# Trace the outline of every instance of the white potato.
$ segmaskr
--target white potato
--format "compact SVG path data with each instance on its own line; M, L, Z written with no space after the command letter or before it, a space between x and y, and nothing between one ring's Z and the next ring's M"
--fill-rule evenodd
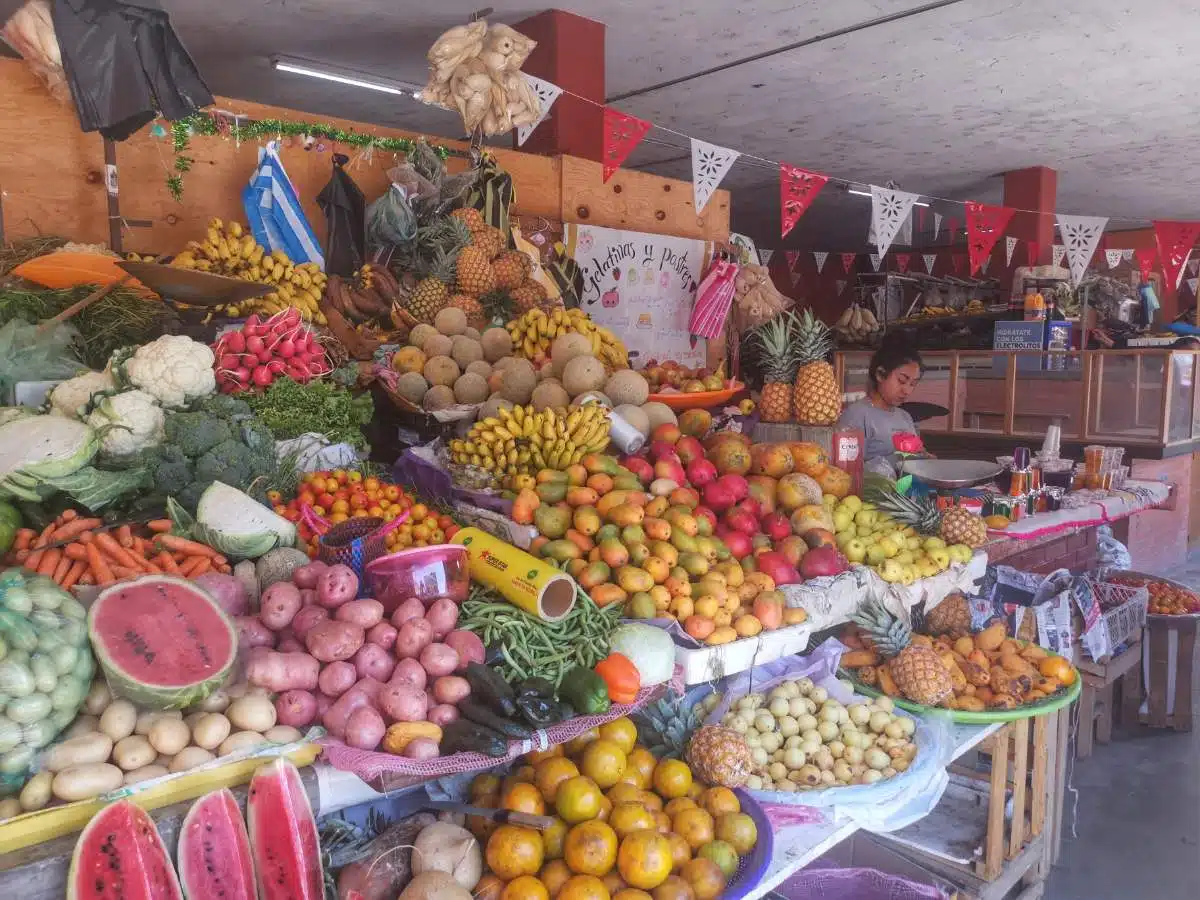
M244 731L265 732L276 725L276 711L273 703L266 697L248 695L233 701L225 714L234 727Z
M146 737L135 734L123 739L113 748L112 759L120 768L126 772L137 770L152 764L157 756L157 752Z
M231 724L227 717L220 713L205 713L202 718L192 726L192 740L198 746L211 751L218 747L229 735L232 729Z
M99 725L100 731L107 735L114 743L134 733L138 718L136 707L129 700L119 699L111 702L100 716Z
M52 791L56 798L68 802L89 799L114 790L123 784L124 774L117 766L106 763L98 763L71 767L60 772L53 778Z

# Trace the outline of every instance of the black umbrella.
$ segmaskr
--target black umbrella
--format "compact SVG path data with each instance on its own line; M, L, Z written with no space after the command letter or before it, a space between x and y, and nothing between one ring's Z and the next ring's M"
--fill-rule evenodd
M349 159L346 155L334 153L333 158L333 171L330 179L318 195L317 201L325 216L327 224L327 237L325 257L325 268L327 273L350 277L366 259L365 212L364 195L344 168Z
M915 423L933 418L949 415L949 410L945 407L932 403L916 401L901 403L900 408L909 413Z

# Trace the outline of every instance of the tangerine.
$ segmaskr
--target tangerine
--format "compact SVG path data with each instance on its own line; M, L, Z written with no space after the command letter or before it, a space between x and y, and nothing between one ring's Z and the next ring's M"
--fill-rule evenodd
M694 850L714 839L714 821L712 816L706 811L697 807L683 810L672 818L672 827L674 831L682 836Z
M657 760L649 750L640 746L635 746L627 755L625 772L621 779L629 780L645 790L651 787L654 770L657 764ZM632 781L632 777L636 777L636 781Z
M667 799L673 799L688 796L688 792L693 783L692 773L687 764L679 760L671 759L664 759L659 762L654 770L652 782L655 790L658 794Z
M718 839L731 845L739 855L747 855L757 842L757 827L752 817L744 813L728 813L716 818L716 835Z
M592 728L567 742L564 746L564 751L567 756L573 757L581 753L588 744L600 737L598 728Z
M699 804L700 799L703 795L705 789L701 782L693 781L688 790L686 795L695 801Z
M490 774L480 774L473 779L470 785L469 794L472 800L491 795L498 795L500 791L501 781L498 775Z
M599 726L599 734L600 738L609 740L617 744L626 755L632 752L636 745L637 737L637 727L628 717L621 717Z
M614 741L601 737L589 743L584 749L580 761L580 772L590 778L603 789L608 789L617 784L625 770L627 763L625 751Z
M531 875L522 875L507 883L501 894L501 900L549 900L549 893L547 888L540 879Z
M695 895L689 883L677 874L672 874L661 884L652 891L653 900L695 900Z
M725 841L713 840L702 846L697 852L697 857L711 860L719 866L726 879L731 878L737 870L738 862L738 855L734 848Z
M538 876L546 888L551 898L557 898L563 885L573 876L563 859L554 859L544 865Z
M683 866L680 872L680 876L689 886L696 900L713 900L721 894L725 887L727 879L719 866L710 859L696 858L691 860Z
M612 900L652 900L652 896L644 891L633 888L624 888L613 895Z
M610 894L615 894L622 890L626 889L628 886L622 878L618 870L614 868L602 878L603 883Z
M741 811L740 802L732 790L727 787L717 786L706 789L698 802L700 806L708 811L715 819L727 813L737 813Z
M523 875L533 875L541 868L544 856L544 850L540 833L534 829L513 825L501 825L495 830L487 841L485 857L489 869L501 879L508 881Z
M526 754L524 758L524 762L535 767L540 763L547 759L558 757L562 757L564 753L562 745L556 745L548 749L539 751L532 751Z
M578 824L569 830L564 843L564 858L569 868L577 874L602 876L609 872L616 863L618 844L617 835L611 827L602 821L594 820Z
M574 762L561 756L545 758L535 766L535 783L542 797L547 804L554 804L559 785L564 781L580 774Z
M664 810L669 816L673 816L684 809L697 807L697 803L689 797L678 797L669 801L665 806Z
M664 800L657 794L649 790L645 790L640 793L637 799L653 811L663 811Z
M562 885L557 896L556 900L609 900L611 895L609 890L601 879L591 875L582 874L572 876Z
M619 837L623 838L635 831L646 829L653 829L657 827L654 813L638 802L626 802L615 805L608 819L610 825Z
M507 810L535 815L542 815L545 811L545 802L539 789L536 785L523 782L518 782L511 785L501 800L501 808Z
M596 818L602 821L607 821L614 807L612 800L603 795L600 800L600 808Z
M565 838L568 828L567 823L560 818L555 817L552 824L541 832L544 849L544 857L551 860L560 859L562 855Z
M666 836L671 846L672 856L672 871L678 872L684 864L690 860L692 855L692 848L682 836L674 832L671 832Z
M499 900L506 884L494 874L488 873L481 877L480 881L476 885L473 891L476 900Z
M590 778L581 775L569 778L559 784L556 794L555 808L561 818L569 824L575 824L596 818L600 811L603 797L598 786Z
M1060 656L1049 656L1039 662L1038 669L1042 676L1058 680L1065 686L1071 685L1075 679L1075 670L1068 660Z
M608 790L606 795L613 803L617 805L628 802L640 802L642 793L642 789L630 782L626 781L621 781ZM627 766L626 775L628 775L630 771Z
M670 841L663 835L651 830L642 830L629 835L621 843L618 851L617 865L622 877L633 887L650 890L662 883L671 873L673 859Z
M655 821L655 827L657 831L664 834L669 834L672 830L672 821L670 816L666 813L662 811L657 811L654 813Z

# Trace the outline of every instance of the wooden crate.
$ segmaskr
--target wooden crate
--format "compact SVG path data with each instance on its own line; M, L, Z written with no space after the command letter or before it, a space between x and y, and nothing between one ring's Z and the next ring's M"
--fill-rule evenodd
M1141 717L1143 722L1153 728L1169 728L1184 732L1191 731L1193 702L1192 689L1195 671L1197 626L1200 622L1200 616L1148 616L1145 633L1143 673L1146 685L1146 708Z
M1136 720L1143 697L1142 684L1142 644L1140 638L1118 655L1103 663L1081 660L1078 667L1084 680L1079 703L1079 727L1076 742L1076 759L1083 759L1091 755L1094 743L1106 744L1110 741L1113 726L1119 708L1121 721L1127 724Z

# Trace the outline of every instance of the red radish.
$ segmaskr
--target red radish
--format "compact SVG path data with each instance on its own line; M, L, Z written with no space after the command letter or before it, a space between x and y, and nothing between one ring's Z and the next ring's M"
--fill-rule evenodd
M283 374L286 370L286 364L281 360L277 359L273 359L267 363L267 370L274 375Z
M265 343L262 337L257 334L254 334L247 337L246 344L246 348L248 352L257 356L265 349Z
M255 369L252 376L255 385L262 387L267 387L273 382L273 376L269 369L265 366L261 366Z
M244 351L245 347L245 339L242 331L232 331L225 334L222 338L228 350L233 353L240 353Z
M293 340L286 338L281 340L275 351L282 357L289 358L296 355L296 346Z
M226 353L220 356L218 363L219 370L229 370L237 368L240 362L239 356L231 353Z

